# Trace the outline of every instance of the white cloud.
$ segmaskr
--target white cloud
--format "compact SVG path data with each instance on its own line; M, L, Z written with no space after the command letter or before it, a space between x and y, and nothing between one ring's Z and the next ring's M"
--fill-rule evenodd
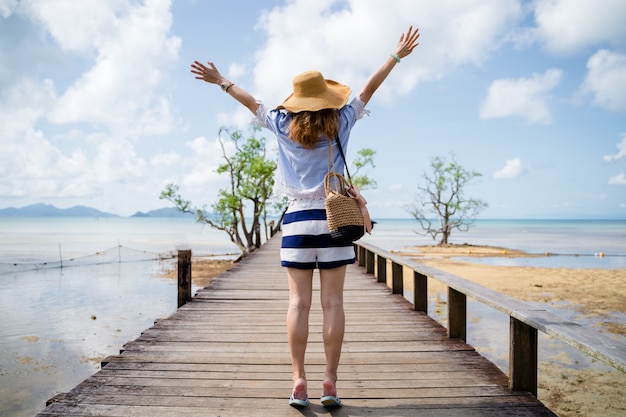
M4 18L6 18L12 15L18 3L17 0L0 0L0 15Z
M518 177L527 171L527 167L522 164L521 158L518 157L513 159L507 160L504 167L497 171L493 173L493 179L509 179Z
M169 0L148 0L140 2L129 0L98 1L30 0L11 2L0 0L0 15L13 23L4 27L0 60L12 63L0 69L0 140L2 144L0 155L0 196L28 202L63 199L68 203L99 200L98 206L125 204L147 190L153 180L147 173L148 164L135 148L134 141L142 136L170 132L176 123L171 110L168 73L178 58L180 40L169 33L172 23ZM163 157L156 162L174 164L173 157Z
M209 141L203 137L199 137L188 143L186 145L193 150L194 154L187 163L193 170L183 178L183 185L190 187L204 187L208 184L217 182L221 184L226 176L216 173L218 166L224 163L223 152L219 139ZM231 155L234 149L234 142L225 139L225 147L227 155Z
M76 149L67 156L40 131L33 126L53 105L55 98L54 85L50 80L38 81L26 77L9 88L0 103L0 139L2 143L2 151L0 155L0 195L16 197L34 195L49 197L66 193L74 178L81 175L89 169L89 164L82 149Z
M246 71L246 69L245 65L233 63L229 66L228 71L227 73L230 78L236 79L245 75Z
M552 122L552 117L548 103L550 91L559 84L562 76L562 71L555 69L551 69L542 74L534 74L532 78L504 79L494 81L489 87L487 96L480 109L480 118L485 119L516 116L520 117L533 124L548 124Z
M129 5L119 1L107 2L96 0L84 0L77 2L70 0L23 0L18 9L19 13L27 16L43 27L64 51L88 53L106 43L106 34L117 22L116 14L123 14L127 13Z
M564 53L575 52L581 49L599 45L626 46L626 27L624 23L626 16L626 2L617 0L536 0L534 4L535 9L536 31L536 36L544 42L547 49L555 52Z
M626 113L626 54L620 54L605 50L600 50L589 59L587 64L588 72L582 87L583 92L593 95L593 103L598 106L614 112L621 112Z
M492 51L498 48L507 33L523 15L519 0L451 0L432 2L398 1L390 8L388 0L372 0L368 1L350 0L340 3L330 0L319 1L295 0L282 7L275 7L259 20L258 28L266 33L267 43L258 53L254 74L257 93L270 107L279 103L292 91L290 81L297 73L316 68L327 77L348 84L357 93L366 80L394 48L401 33L411 25L420 27L420 44L412 56L406 57L376 95L383 100L408 94L419 82L441 78L463 65L481 65Z
M131 143L124 139L107 138L98 147L96 156L93 161L92 178L98 182L109 183L122 183L146 175L146 161L136 153Z
M162 168L169 167L173 165L181 160L181 156L176 152L169 152L165 153L161 153L151 158L150 163L153 166L157 168Z
M608 179L608 184L613 185L626 185L626 176L623 172L619 174L612 177Z
M141 136L168 132L174 122L170 107L168 92L162 88L168 69L177 59L181 39L169 35L172 19L169 0L154 0L140 6L124 2L94 2L100 6L75 8L74 2L37 2L33 8L60 46L71 51L93 51L96 56L93 66L81 75L59 99L49 118L53 123L62 124L86 122L101 125L119 134L130 136ZM68 28L67 15L81 24L76 25L80 35L73 29ZM84 21L96 23L82 31Z
M611 162L619 160L626 157L626 134L625 134L623 139L615 146L618 148L618 152L616 154L612 155L606 155L603 159L608 162Z

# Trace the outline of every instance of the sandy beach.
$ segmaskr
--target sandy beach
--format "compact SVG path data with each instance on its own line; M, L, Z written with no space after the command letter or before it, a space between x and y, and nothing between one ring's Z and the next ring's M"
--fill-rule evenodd
M430 246L415 247L403 254L424 264L462 277L521 300L557 305L567 303L574 309L588 317L594 317L599 324L597 330L608 335L626 336L626 323L608 316L615 311L626 315L626 269L612 270L495 266L458 261L452 258L465 257L526 257L550 255L530 255L523 252L497 247L455 245L446 247ZM626 374L612 368L601 366L597 369L577 369L556 363L540 363L538 398L552 410L561 417L583 416L588 417L620 417L626 415ZM559 362L568 362L568 358L560 356ZM437 287L432 284L428 291L437 291Z
M550 305L560 305L567 303L581 314L595 318L600 332L621 337L626 336L626 323L608 316L615 311L626 315L626 269L613 270L494 266L464 262L454 259L460 257L526 257L547 255L531 255L518 251L495 247L463 245L456 245L447 247L425 246L415 247L401 255L409 256L422 263L465 278L513 297L532 302L541 302ZM626 415L626 374L603 365L588 367L562 365L569 360L555 352L559 359L558 363L540 363L538 398L560 417L584 416L589 417L621 417ZM198 260L193 263L193 284L204 288L215 277L232 265L231 261ZM430 285L429 291L444 291L443 286ZM174 279L176 272L171 271L167 274Z

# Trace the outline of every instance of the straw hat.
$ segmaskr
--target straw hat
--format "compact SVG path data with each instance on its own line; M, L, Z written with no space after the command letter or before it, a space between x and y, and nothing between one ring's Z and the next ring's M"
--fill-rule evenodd
M348 101L351 91L349 87L332 80L325 80L320 71L310 71L297 75L293 80L293 92L277 109L285 109L292 113L296 113L304 111L316 111L324 109L338 109L343 107Z

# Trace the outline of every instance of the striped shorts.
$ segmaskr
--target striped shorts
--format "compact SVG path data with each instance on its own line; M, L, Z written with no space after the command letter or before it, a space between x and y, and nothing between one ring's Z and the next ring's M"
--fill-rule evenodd
M283 221L282 231L283 230L280 255L281 259L281 266L302 269L329 269L354 263L355 259L354 247L352 243L342 244L333 240L329 232L326 220L326 213L323 199L309 199L305 200L292 200Z

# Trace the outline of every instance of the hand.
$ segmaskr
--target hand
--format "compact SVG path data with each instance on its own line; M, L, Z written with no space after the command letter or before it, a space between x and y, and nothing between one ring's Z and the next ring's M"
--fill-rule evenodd
M417 28L413 29L413 26L410 26L405 36L404 32L399 39L398 44L394 53L400 58L403 58L407 56L412 52L415 47L419 45L417 41L419 37L419 29Z
M355 185L351 185L347 190L348 195L356 200L359 207L364 207L367 205L367 201L365 199L361 194L359 188Z
M373 228L373 224L366 206L367 202L364 197L360 193L359 188L355 185L351 185L347 190L348 195L356 200L358 207L360 208L363 215L364 227L366 233L370 234Z
M209 83L215 84L219 84L223 81L223 77L212 62L208 62L208 67L198 61L194 61L191 65L192 69L191 72L198 75L194 78L198 79L203 80Z

